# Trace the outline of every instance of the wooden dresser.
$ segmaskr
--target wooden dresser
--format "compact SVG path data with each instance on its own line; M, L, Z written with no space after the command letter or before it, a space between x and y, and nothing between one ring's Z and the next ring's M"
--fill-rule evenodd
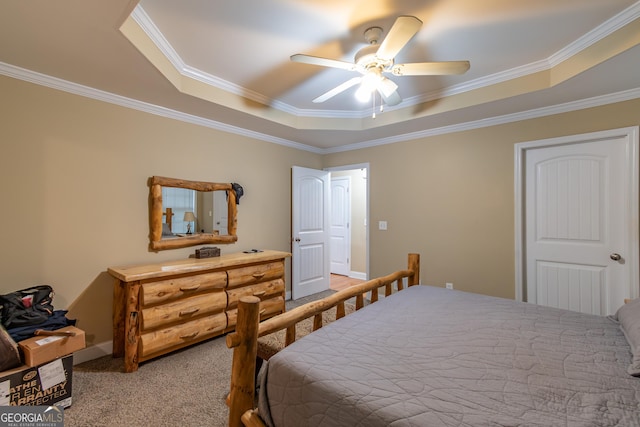
M163 263L109 268L108 272L115 277L113 309L113 357L124 357L124 372L136 371L139 363L181 348L234 330L237 318L237 303L240 296L251 295L261 297L261 320L285 311L285 283L284 279L285 259L291 255L287 252L265 251L256 253L235 253L212 258L198 259L193 258Z

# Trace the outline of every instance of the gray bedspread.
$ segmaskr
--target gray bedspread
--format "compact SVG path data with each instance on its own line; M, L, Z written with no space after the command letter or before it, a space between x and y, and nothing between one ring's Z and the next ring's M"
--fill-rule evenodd
M640 379L625 373L631 358L629 345L615 322L607 318L429 286L414 286L328 325L296 342L271 358L264 371L259 408L267 422L278 427L336 426L640 426Z

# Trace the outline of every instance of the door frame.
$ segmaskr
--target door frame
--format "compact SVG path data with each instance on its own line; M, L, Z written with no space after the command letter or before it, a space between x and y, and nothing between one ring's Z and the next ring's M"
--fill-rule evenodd
M364 163L354 164L332 167L323 168L323 170L331 172L334 171L345 171L359 169L364 169L366 180L366 192L365 215L366 226L365 237L365 272L366 276L363 280L368 280L370 276L370 244L369 246L370 238L370 163Z
M527 150L536 148L558 146L603 139L626 138L629 143L627 157L629 172L627 186L629 193L628 198L629 202L628 213L630 220L627 231L631 234L628 251L628 260L633 260L629 266L631 281L635 286L631 287L631 298L636 298L640 296L640 288L638 272L638 266L640 262L638 249L639 243L638 227L639 201L639 181L638 166L639 126L622 128L546 139L517 143L514 147L514 170L515 234L515 299L523 302L523 289L526 279L525 228L525 201L524 192L526 183L525 174L525 155Z

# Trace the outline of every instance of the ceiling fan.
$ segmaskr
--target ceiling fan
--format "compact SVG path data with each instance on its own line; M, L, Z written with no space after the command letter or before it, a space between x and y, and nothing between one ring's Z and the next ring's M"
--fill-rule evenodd
M291 61L358 72L362 75L349 80L314 99L313 103L321 103L356 85L361 84L355 96L362 101L368 100L373 92L377 91L386 104L390 106L397 105L402 100L397 91L398 85L386 77L382 73L390 73L396 76L417 76L463 74L469 69L470 65L468 61L428 62L417 63L395 64L394 58L418 31L422 24L421 20L412 16L400 16L396 20L385 38L379 43L383 30L379 27L368 28L364 33L365 38L369 44L357 52L353 63L349 62L301 54L295 54L290 57Z

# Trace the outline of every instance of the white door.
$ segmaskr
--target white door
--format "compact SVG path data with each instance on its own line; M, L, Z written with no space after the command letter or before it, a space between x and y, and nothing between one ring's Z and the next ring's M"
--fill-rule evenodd
M541 147L527 149L525 155L525 206L526 300L532 303L600 315L614 314L625 298L638 296L637 269L638 262L637 213L637 133L635 139L623 134L600 132L591 134L545 141Z
M292 298L296 299L329 289L330 285L330 265L329 261L330 241L330 172L293 166L292 172Z
M348 276L350 273L350 253L351 249L350 238L351 199L350 194L350 186L351 180L349 176L335 177L331 179L331 235L330 256L331 262L330 273Z

